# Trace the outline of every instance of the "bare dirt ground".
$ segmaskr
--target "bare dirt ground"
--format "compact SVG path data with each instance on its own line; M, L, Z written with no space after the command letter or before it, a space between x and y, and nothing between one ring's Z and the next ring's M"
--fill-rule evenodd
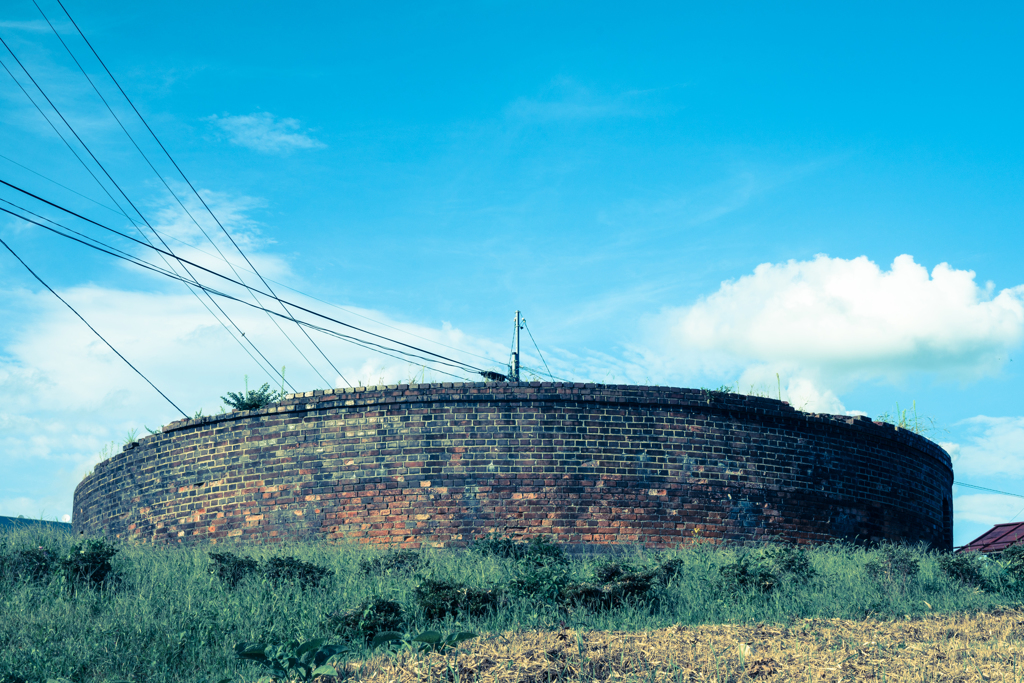
M778 681L956 681L1024 681L1024 610L1010 610L993 613L885 621L807 620L788 626L732 626L673 627L645 633L564 630L487 635L468 642L449 654L384 653L362 663L349 663L349 673L362 680L410 683L426 681L517 683L547 683L557 681Z

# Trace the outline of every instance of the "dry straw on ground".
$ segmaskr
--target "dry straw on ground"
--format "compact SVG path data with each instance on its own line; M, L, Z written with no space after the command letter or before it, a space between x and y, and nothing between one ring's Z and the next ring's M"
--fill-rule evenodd
M349 663L349 673L362 680L399 683L432 681L514 683L546 683L558 681L677 681L681 682L798 681L956 681L1024 681L1024 611L1014 610L999 613L941 616L923 619L891 621L804 620L789 626L741 626L729 625L669 628L639 633L565 630L482 636L447 654L381 654L361 664Z

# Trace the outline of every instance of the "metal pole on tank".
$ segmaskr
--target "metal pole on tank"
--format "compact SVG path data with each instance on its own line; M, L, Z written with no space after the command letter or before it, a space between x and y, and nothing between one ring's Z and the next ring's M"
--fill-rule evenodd
M510 381L519 382L520 374L519 366L520 336L520 311L516 310L515 318L514 349L512 356L512 366L510 374Z

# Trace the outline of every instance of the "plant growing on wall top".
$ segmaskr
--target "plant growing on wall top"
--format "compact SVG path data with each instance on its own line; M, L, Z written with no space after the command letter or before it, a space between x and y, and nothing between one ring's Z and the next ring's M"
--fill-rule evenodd
M905 429L921 435L927 435L933 432L947 431L939 428L933 418L925 416L919 416L916 407L916 401L913 401L911 410L901 409L897 401L894 415L888 411L878 416L877 421L890 423L901 429Z
M248 376L244 375L245 387L244 392L229 392L221 398L226 405L239 410L254 410L262 408L283 398L283 391L276 391L270 388L269 383L264 383L259 389L253 390L248 389Z

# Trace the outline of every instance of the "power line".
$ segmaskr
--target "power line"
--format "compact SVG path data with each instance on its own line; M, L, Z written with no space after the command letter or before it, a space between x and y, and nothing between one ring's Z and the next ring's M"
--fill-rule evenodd
M963 487L995 493L1008 496L1020 498L1024 498L1024 495L1005 492L993 489L955 481L952 485Z
M31 211L6 199L0 198L0 201L28 214L57 226L80 237L91 241L107 249L111 249L119 254L124 258L131 260L138 258L129 253L95 239L83 233L76 231L46 217ZM6 210L0 207L0 210L4 211L25 220L23 216ZM170 274L173 272L168 269L167 271L160 271ZM41 227L46 227L34 222L28 221ZM157 265L152 268L159 268Z
M1022 507L1014 516L1010 518L1009 522L1013 522L1023 511L1024 513L1024 507Z
M418 347L391 339L383 335L379 335L341 322L327 316L323 316L314 312L309 309L297 305L280 298L275 293L269 283L259 272L241 249L237 243L212 211L212 210L187 177L170 154L166 148L138 110L134 104L112 74L84 34L67 11L63 4L59 3L61 7L80 35L120 92L125 98L136 114L165 154L186 182L209 213L213 218L224 233L232 243L246 262L251 268L250 272L256 274L261 280L266 288L270 291L269 295L253 287L249 287L235 269L234 265L223 254L215 241L209 236L191 213L173 190L168 186L166 181L155 168L152 163L141 149L107 102L85 70L75 57L73 53L49 20L37 3L37 8L60 41L74 61L80 70L89 82L108 110L115 119L136 148L146 161L150 168L154 171L171 194L193 222L216 249L222 260L230 266L235 273L237 281L232 281L243 286L253 297L257 293L265 296L269 296L278 302L288 319L292 320L303 332L309 341L316 346L316 343L309 336L304 327L295 317L288 308L288 304L300 310L306 311L323 318L369 335L383 339L407 348L416 350L434 357L437 359L454 360L439 354L422 349ZM164 254L169 255L181 264L185 269L191 279L187 279L182 277L176 273L170 273L154 267L150 264L148 267L160 273L178 280L190 286L197 286L205 292L209 298L210 294L209 289L198 285L198 280L188 271L187 262L197 268L197 264L194 264L186 259L181 259L174 254L163 238L162 234L158 231L148 222L143 214L135 205L113 178L104 166L92 152L84 141L77 133L68 121L47 95L29 72L23 63L18 59L9 46L4 41L4 45L18 64L22 69L36 88L43 96L49 104L51 108L55 111L67 127L101 170L129 204L134 211L143 221L147 226L158 238L165 248L164 250L159 249L150 243L148 239L143 236L146 241L143 245L155 250L161 254L161 258L165 258ZM8 69L9 74L18 85L40 113L58 135L75 155L101 188L120 210L121 215L124 215L128 220L132 222L133 226L139 229L132 219L127 215L114 198L95 174L91 170L85 162L77 153L68 141L67 141L54 124L39 107L25 89L18 81ZM487 360L491 359L471 352L467 352L442 343L433 341L412 333L403 331L403 333L415 337L424 339L434 344L455 350ZM444 365L449 365L463 367L474 372L481 372L476 368L460 361L452 361L456 364L445 362ZM253 348L253 349L259 353L259 351L242 331L235 324L235 327L241 335ZM411 354L406 351L396 350L394 351L410 356L426 360L423 357L416 354ZM211 300L214 303L224 316L234 325L227 313ZM211 310L207 308L223 327L225 323ZM269 313L265 306L260 305L257 300L257 306L252 306ZM348 383L343 374L331 363L333 369ZM398 329L384 323L377 321L373 322L392 329ZM371 320L373 319L350 311L346 311L351 314ZM330 360L317 345L317 349L330 364ZM46 177L12 161L12 162L44 178ZM296 349L309 364L309 361L296 345ZM261 352L260 355L272 369L274 365L268 362ZM376 347L385 348L378 344L367 342ZM234 339L234 334L224 326L229 333ZM319 328L326 333L332 334L330 331ZM243 349L252 356L243 344ZM123 237L127 237L121 233L113 231ZM110 254L120 258L125 258L116 254ZM142 244L133 238L129 238L136 242ZM202 269L208 272L213 272L208 269ZM310 363L311 367L315 370L317 369ZM326 382L328 381L320 375L321 378ZM341 310L347 310L343 308L337 307ZM172 267L167 262L168 268ZM321 301L321 300L311 297L315 300ZM349 337L346 335L340 335L343 337ZM353 337L353 343L357 343ZM63 210L63 207L56 207ZM54 181L49 181L61 185ZM103 207L111 210L109 207ZM285 316L276 316L280 318ZM68 188L64 188L74 192ZM75 192L81 196L85 196ZM37 216L39 214L31 214ZM231 281L230 278L225 278ZM273 322L273 317L270 318ZM291 342L294 347L294 342ZM254 362L257 359L253 358ZM382 353L384 351L377 351ZM38 197L36 199L42 199ZM73 215L77 215L72 212ZM84 218L82 216L77 217ZM281 330L283 334L285 332ZM27 211L26 209L21 209ZM333 306L333 304L328 304ZM439 362L435 360L434 362Z
M118 211L128 219L137 228L131 218L130 219L113 196L71 144L46 114L17 78L1 59L0 66L2 66L26 97L50 126L83 167L101 188L104 192L118 208ZM0 42L2 42L2 37L0 37Z
M187 280L172 270L160 268L133 255L33 212L12 202L0 198L5 203L36 217L49 222L77 236L73 237L1 207L0 211L11 215L56 234L107 254L202 290L208 294L223 297L282 318L282 314L267 309L258 304L254 305L204 285L194 278ZM437 363L481 374L487 372L470 365L351 325L287 301L298 309L349 328L435 357L430 358L339 333L326 328L290 317L301 325L377 353L401 360L415 359L433 363ZM0 183L119 236L207 272L237 285L252 289L247 285L178 256L101 224L0 179ZM458 377L435 367L429 367L435 372ZM393 353L403 354L406 358L401 358Z
M187 280L178 274L155 265L56 223L58 226L82 237L83 239L64 234L54 229L4 208L0 206L0 212L7 213L56 234L101 252L132 263L146 269L193 286L206 292L268 313L273 316L285 318L284 314L261 307L258 302L254 304L208 286L193 280ZM447 365L457 369L465 369L459 365L428 358L343 334L302 320L297 320L298 324L380 354L408 362L409 358ZM423 365L435 372L465 380L467 378L427 365ZM405 354L405 358L393 354L395 353ZM100 246L90 243L84 240L95 242Z
M0 153L1 158L39 177L87 200L97 205L121 216L128 218L126 214L114 209L112 209L104 204L58 182Z
M338 369L296 320L282 301L275 294L269 284L258 271L217 217L170 154L169 152L135 106L131 99L127 94L109 69L100 57L95 49L62 3L58 0L59 5L76 29L83 40L92 52L98 61L149 132L193 192L203 205L204 207L251 269L259 278L263 283L267 290L271 292L272 298L276 299L282 308L299 328L322 356L342 379L351 387L351 384ZM323 380L323 377L314 366L314 370ZM236 272L236 277L241 278ZM306 359L307 362L313 367L311 363ZM215 248L219 250L214 242ZM305 356L300 352L305 360ZM331 385L334 383L326 383Z
M8 51L28 78L73 135L108 179L120 193L140 218L152 229L148 222L143 215L121 188L104 166L92 152L88 145L82 139L57 107L6 42L0 36L0 41Z
M990 492L1013 497L1024 498L1024 495L1016 494L1000 491L994 489L958 482L954 482L955 486L963 487ZM1022 508L1008 521L1012 522L1015 519L1022 513L1024 513L1024 508Z
M275 296L250 286L243 281L237 280L172 253L147 243L93 220L4 180L0 179L0 184L4 185L66 213L142 246L166 255L176 260L208 273L214 276L255 292L269 298L276 298ZM472 371L477 372L481 369L466 363L372 332L330 317L290 301L278 299L284 304L313 315L356 331L400 345L418 352L425 353L439 359L459 364Z
M469 356L492 362L499 362L491 356L486 356L446 344L380 321L370 317L355 312L350 309L313 296L302 291L268 278L269 281L318 302L345 312L349 314L372 322L386 328L394 330L403 334L423 340L435 345L453 350Z
M453 350L469 356L492 362L497 362L495 358L450 345L383 322L374 318L359 313L348 308L317 297L268 277L268 281L312 300L342 311L350 315L369 321L386 328L394 330L408 336L426 341L434 345ZM111 212L130 220L129 216L123 212L108 206L70 188L39 172L4 155L0 154L1 158L51 183L83 198ZM254 274L253 272L231 261L221 251L216 255L195 245L153 228L153 232L162 238L161 242L166 244L165 240L169 240L206 255L224 260L229 266ZM212 239L204 231L204 235L216 246Z
M554 381L553 375L552 375L544 358L535 340L532 335L525 318L523 318L523 325L526 329L544 365L546 370L549 377Z
M19 66L54 111L60 117L63 122L108 179L120 193L136 213L149 228L161 241L168 252L171 252L169 246L165 243L157 232L122 189L82 139L52 101L13 51L0 36L0 41L15 60ZM94 179L104 190L108 196L144 238L150 247L154 246L152 244L132 218L125 212L99 179L91 170L82 158L77 154L68 141L64 138L38 105L31 97L25 89L17 80L6 66L5 64L4 67L19 86L24 93L44 118L72 151ZM287 381L281 373L277 372L274 364L270 363L249 338L234 323L230 316L210 297L210 301L220 312L236 329L239 333L267 363L272 371L269 375L274 373L278 374L283 382L287 383ZM260 364L245 347L234 335L227 326L202 300L193 290L192 292L207 310L228 332L231 337L236 340L255 362L259 365ZM296 349L305 360L305 357L296 345ZM167 262L168 269L173 267ZM266 370L261 364L261 369ZM187 267L183 265L187 273ZM289 388L295 389L289 384Z
M43 96L60 118L93 160L99 167L114 186L120 193L136 213L153 233L157 235L157 236L169 253L170 249L157 232L121 188L102 164L92 152L87 145L81 138L63 115L46 94L35 80L31 74L6 43L0 37L0 42L3 42L4 45L18 64L28 77L36 88ZM151 247L152 245L149 240L131 217L127 215L117 202L105 187L92 172L81 158L75 152L75 156L79 158L79 161L83 164L93 177L115 204L122 212L125 216L140 233ZM266 360L265 356L256 348L254 343L247 337L245 333L241 331L226 312L211 298L210 301L220 312L238 331L247 342L260 356ZM224 323L201 299L199 299L202 304L229 333L236 341L241 344L234 336ZM33 103L40 112L47 120L54 129L56 131L57 130L53 123L46 116L23 87L18 83L19 86L26 95ZM269 366L273 372L267 373L271 375L275 373L280 376L280 378L283 382L288 383L290 388L295 389L287 381L281 373L276 371L276 367L267 360L268 367ZM292 344L307 363L309 362L295 344L292 341ZM74 152L69 143L65 139L65 142L72 150ZM321 380L322 378L326 384L327 380L321 375ZM249 351L242 344L243 350ZM261 368L266 372L266 368L261 365ZM255 362L255 358L249 353L250 356ZM167 267L171 268L169 262ZM184 267L187 273L187 267L183 266ZM198 297L195 292L191 292L195 295ZM60 138L64 139L62 134ZM314 366L314 371L317 371ZM257 363L259 365L258 360Z
M180 413L187 419L189 416L185 413L151 381L119 352L80 314L65 300L50 287L40 276L35 273L7 243L0 239L0 245L3 245L29 272L32 276L66 306L118 356Z
M296 320L297 324L306 326L366 348L383 353L385 349L409 357L458 368L478 374L484 371L469 364L374 333L322 314L292 302L283 302L297 309L352 330L405 347L417 353L392 348L370 341L338 333L316 325ZM266 311L275 316L285 318L283 314L247 302L204 285L196 280L186 280L175 273L163 270L133 256L126 257L57 231L50 227L0 207L0 211L13 215L49 231L121 259L129 261L158 273L187 283L206 291L260 310ZM246 284L149 244L92 220L1 179L0 183L114 234L201 270L236 285L253 290L264 296L270 296ZM92 238L76 233L89 240L119 251ZM426 354L434 358L427 358L418 354ZM27 211L11 202L14 207Z
M222 326L226 325L192 289L193 284L206 294L209 299L225 316L260 356L266 364L270 366L270 362L237 326L234 322L212 298L209 293L200 286L198 282L186 280L171 269L162 269L131 254L68 227L7 200L0 198L0 202L8 204L19 210L46 221L60 228L100 246L93 246L73 237L61 235L107 254L136 264L153 271L183 282L189 290ZM266 372L266 368L232 332L224 326L229 334L261 369ZM8 213L50 231L48 227L0 207L0 211ZM294 393L295 389L289 382L285 382ZM167 259L162 257L165 263Z
M575 380L554 376L549 373L543 373L548 375L553 381L557 381L569 383L573 383L578 380ZM537 376L538 377L542 377L541 372L537 369L525 366L521 366L521 369Z
M230 262L226 259L216 243L210 237L166 181L143 151L108 103L91 78L82 66L71 50L52 24L37 2L33 2L53 32L102 102L108 111L145 161L167 190L200 231L211 243L217 251L220 256L232 269L235 273L236 277L240 277ZM165 248L171 251L169 247L158 232L146 221L147 226L156 234ZM300 354L304 360L312 366L310 362L292 341L293 346ZM282 382L287 382L282 373L276 371L276 369L271 363L271 368L279 375ZM331 385L334 383L328 382L314 367L312 367L326 384ZM287 337L287 334L278 326L279 330ZM225 311L221 310L221 313L228 317ZM271 321L277 326L277 323L271 317ZM245 334L239 330L239 331L245 339ZM250 293L251 297L256 295ZM290 388L295 389L289 384Z

